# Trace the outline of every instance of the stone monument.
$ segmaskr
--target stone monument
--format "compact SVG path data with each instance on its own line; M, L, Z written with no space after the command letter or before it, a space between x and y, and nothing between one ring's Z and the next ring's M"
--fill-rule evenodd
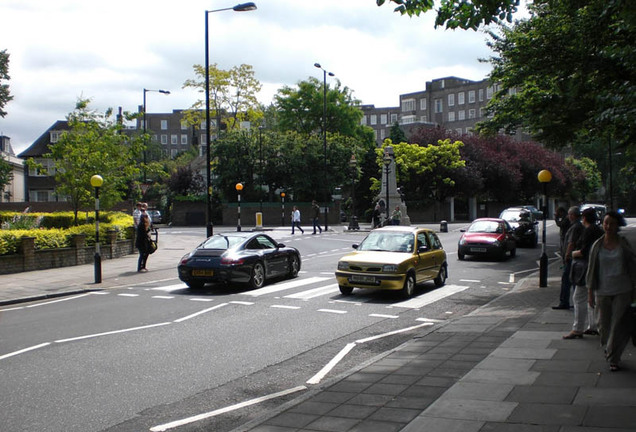
M380 205L381 211L384 215L383 225L388 225L394 208L399 205L401 213L401 225L410 225L410 219L407 213L407 208L405 203L402 199L402 195L398 192L396 177L396 166L394 152L392 146L387 146L384 150L383 166L382 173L382 185L380 193L376 198L376 203Z

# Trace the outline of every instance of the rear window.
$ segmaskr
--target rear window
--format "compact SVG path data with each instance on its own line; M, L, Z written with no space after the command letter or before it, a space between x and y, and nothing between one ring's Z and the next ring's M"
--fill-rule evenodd
M229 236L223 236L220 235L211 237L201 244L200 248L207 249L219 249L223 250L228 249L242 242L245 239L241 237Z

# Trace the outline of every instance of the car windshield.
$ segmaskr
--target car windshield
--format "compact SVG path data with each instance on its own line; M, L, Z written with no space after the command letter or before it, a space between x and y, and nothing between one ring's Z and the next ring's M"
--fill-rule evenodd
M529 211L513 210L504 210L500 216L500 218L505 220L509 222L530 222L530 215Z
M496 221L476 221L469 227L468 232L477 233L503 233L503 224Z
M370 233L363 241L358 248L359 251L377 251L400 252L413 252L414 238L414 234L410 233L392 232L385 232L380 231Z
M223 250L228 249L244 241L244 237L232 236L215 235L206 240L205 242L200 245L200 248L205 249L221 249Z

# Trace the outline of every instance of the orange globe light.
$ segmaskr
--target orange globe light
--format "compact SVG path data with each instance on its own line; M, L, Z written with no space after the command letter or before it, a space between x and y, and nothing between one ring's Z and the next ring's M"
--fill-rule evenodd
M543 170L539 172L537 177L538 177L539 182L543 183L547 183L551 181L552 177L552 175L550 171L546 170Z
M282 195L280 196L284 198L286 195L283 191L280 195Z
M235 187L238 192L242 191L243 187L243 184L241 183L237 183Z

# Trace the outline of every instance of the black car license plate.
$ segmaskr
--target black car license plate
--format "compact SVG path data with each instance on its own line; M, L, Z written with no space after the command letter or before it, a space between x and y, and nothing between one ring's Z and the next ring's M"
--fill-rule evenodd
M192 275L195 276L212 276L214 275L214 271L213 270L195 269L196 270L192 270Z

